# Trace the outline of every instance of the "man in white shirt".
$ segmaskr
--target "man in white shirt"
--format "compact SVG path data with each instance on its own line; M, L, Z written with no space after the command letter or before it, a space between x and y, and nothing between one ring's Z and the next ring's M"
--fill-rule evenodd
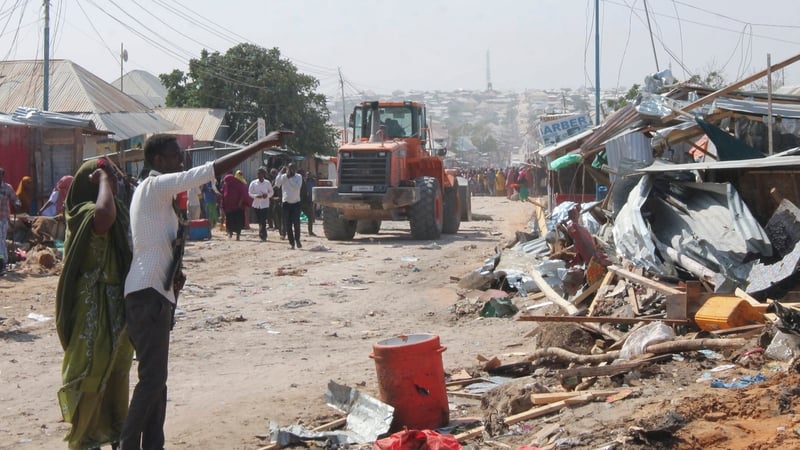
M189 189L187 193L187 202L188 216L189 220L195 220L200 219L201 214L200 191L200 186L196 186Z
M249 186L249 194L253 201L251 206L255 212L259 227L259 237L262 242L266 241L267 237L267 219L269 214L270 198L273 194L273 187L269 180L266 179L267 171L266 167L261 166L257 172L257 178L252 181Z
M301 175L297 173L294 164L291 163L282 169L276 180L275 185L282 188L282 207L285 227L290 245L290 249L299 248L303 248L300 239L301 189L303 188L303 179Z
M183 172L184 154L174 135L157 134L150 137L145 144L144 150L146 163L151 169L150 174L136 187L130 207L133 254L131 267L125 282L125 299L126 325L138 359L138 382L133 393L127 418L122 431L121 450L163 449L165 440L163 428L166 410L169 337L177 294L182 287L184 277L176 268L173 247L179 228L179 221L175 204L175 195L194 187L199 186L233 170L241 162L258 151L273 146L280 146L283 132L274 131L262 139L246 147L201 166Z

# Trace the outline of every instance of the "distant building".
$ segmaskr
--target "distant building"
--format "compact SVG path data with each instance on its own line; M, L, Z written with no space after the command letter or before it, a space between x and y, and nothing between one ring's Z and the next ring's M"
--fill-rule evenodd
M127 73L122 77L112 82L111 85L120 90L127 95L133 98L145 106L152 109L166 107L166 102L167 90L161 82L160 78L144 70L134 70Z

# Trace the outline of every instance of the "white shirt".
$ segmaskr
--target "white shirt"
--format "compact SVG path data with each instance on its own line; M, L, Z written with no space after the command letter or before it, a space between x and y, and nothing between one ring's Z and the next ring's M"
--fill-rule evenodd
M178 228L178 219L173 207L173 199L179 193L214 180L213 161L186 171L166 174L154 171L137 186L132 199L130 210L130 221L133 246L133 257L130 271L125 281L125 295L147 288L153 288L160 293L171 302L175 303L174 293L171 288L164 289L167 273L172 262L172 242L176 239Z
M265 178L263 182L256 178L249 184L249 194L252 199L253 197L252 208L257 209L264 209L269 208L269 199L273 194L273 188L271 183ZM256 198L260 195L266 195L266 198Z
M275 185L282 188L282 201L286 203L297 203L301 201L300 192L303 186L303 179L301 175L297 173L292 177L288 177L286 173L281 173L276 177Z

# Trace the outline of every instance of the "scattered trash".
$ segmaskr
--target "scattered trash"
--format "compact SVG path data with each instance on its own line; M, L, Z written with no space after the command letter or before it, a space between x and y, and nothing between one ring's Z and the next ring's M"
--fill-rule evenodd
M510 317L514 315L518 312L518 308L512 303L512 301L506 298L496 298L492 297L486 302L480 312L480 317Z
M28 313L27 318L40 322L46 322L50 320L52 320L52 318L38 313Z
M746 387L753 384L761 382L766 381L766 377L760 373L755 375L749 375L740 377L733 381L729 382L725 382L718 379L712 380L710 386L714 388L726 388L730 389L741 388Z

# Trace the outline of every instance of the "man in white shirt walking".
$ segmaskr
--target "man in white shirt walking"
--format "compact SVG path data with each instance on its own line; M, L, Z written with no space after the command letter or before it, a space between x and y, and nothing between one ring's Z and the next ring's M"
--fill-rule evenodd
M183 172L184 154L174 135L155 134L146 141L144 150L146 163L151 169L150 174L136 187L130 210L133 247L132 264L125 282L125 299L126 325L138 359L138 381L132 396L127 418L122 431L121 450L163 449L165 439L163 429L166 409L169 338L176 297L185 279L175 265L174 248L179 227L175 197L179 193L208 182L232 170L248 157L265 148L280 145L283 132L274 131L262 139L244 148L198 167Z
M249 194L253 201L251 206L255 212L259 227L259 237L262 242L266 241L267 237L267 221L270 210L270 198L273 194L273 187L269 180L266 179L267 171L266 167L261 166L257 172L257 178L250 183L249 188Z
M282 207L285 227L290 245L290 249L298 248L302 248L300 237L301 191L303 187L303 179L301 175L297 173L294 164L291 163L282 169L276 180L275 185L282 188Z

